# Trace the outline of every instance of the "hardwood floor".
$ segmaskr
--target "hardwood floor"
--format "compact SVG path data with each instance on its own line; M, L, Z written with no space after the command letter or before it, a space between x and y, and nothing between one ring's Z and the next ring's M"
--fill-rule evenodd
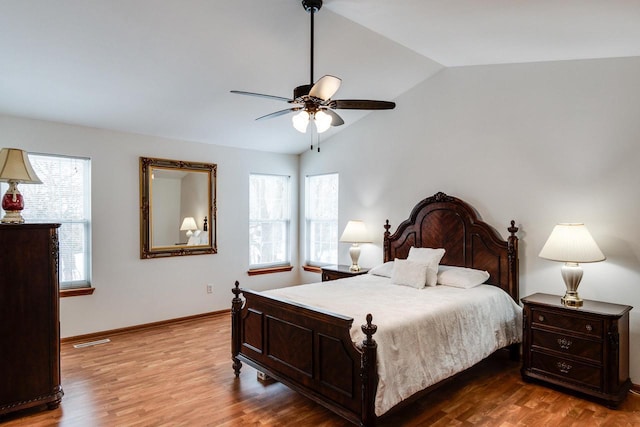
M111 343L76 349L71 342L62 344L62 379L65 395L59 409L36 412L32 410L0 418L1 427L26 426L39 427L170 426L350 426L344 420L278 383L263 383L257 380L255 370L245 365L239 380L234 379L230 356L230 317L225 314L109 336ZM640 425L640 397L630 394L617 411L539 385L524 383L519 374L519 364L508 360L508 354L499 352L441 388L380 421L381 426L634 426Z

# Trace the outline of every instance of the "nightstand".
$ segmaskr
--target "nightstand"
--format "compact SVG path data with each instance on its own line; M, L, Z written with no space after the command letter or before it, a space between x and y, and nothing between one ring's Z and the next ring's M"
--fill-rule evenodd
M362 268L358 271L351 271L349 265L330 265L322 267L322 281L329 281L338 279L351 277L363 274L366 274L369 270L369 268Z
M583 394L610 407L616 406L625 399L631 384L629 373L629 313L631 306L584 300L583 307L567 307L562 304L560 296L538 293L521 299L524 305L523 320L523 365L521 373L524 380L534 380Z

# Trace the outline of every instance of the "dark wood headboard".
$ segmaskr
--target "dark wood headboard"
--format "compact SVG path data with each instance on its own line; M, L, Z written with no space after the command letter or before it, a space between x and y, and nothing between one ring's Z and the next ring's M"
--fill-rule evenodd
M384 262L391 261L397 258L406 259L411 247L445 248L446 252L440 264L473 268L488 271L490 275L489 283L505 290L515 301L519 303L518 258L518 239L515 234L518 230L513 220L507 229L510 235L506 241L502 239L499 233L490 225L482 221L476 210L466 202L438 191L435 195L422 200L414 207L409 218L401 223L393 234L388 231L391 227L387 219L385 226L384 241Z

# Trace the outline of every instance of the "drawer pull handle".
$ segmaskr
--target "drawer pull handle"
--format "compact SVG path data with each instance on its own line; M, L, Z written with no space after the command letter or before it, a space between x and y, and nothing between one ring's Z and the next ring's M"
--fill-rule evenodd
M564 374L568 374L571 369L572 369L572 365L569 364L563 361L561 361L556 363L556 365L559 371Z
M593 328L591 324L587 324L585 327L588 332L590 332L594 329Z
M558 338L557 341L558 344L561 349L568 350L572 344L572 341L565 338Z
M545 317L543 315L539 315L538 318L538 319L540 322L544 322L545 321Z

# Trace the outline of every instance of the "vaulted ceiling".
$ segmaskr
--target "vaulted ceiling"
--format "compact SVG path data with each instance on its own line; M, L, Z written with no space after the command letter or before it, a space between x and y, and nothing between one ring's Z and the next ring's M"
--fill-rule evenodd
M309 15L297 0L1 0L0 5L0 113L80 125L215 144L285 153L299 153L309 148L310 136L293 130L289 114L262 122L253 119L288 106L278 101L229 94L234 89L290 97L295 86L309 83ZM343 78L342 86L335 97L392 100L439 71L442 67L635 56L640 56L640 1L624 0L327 0L315 17L315 80L327 73ZM324 140L368 114L392 114L385 112L339 111L347 124L321 135Z

